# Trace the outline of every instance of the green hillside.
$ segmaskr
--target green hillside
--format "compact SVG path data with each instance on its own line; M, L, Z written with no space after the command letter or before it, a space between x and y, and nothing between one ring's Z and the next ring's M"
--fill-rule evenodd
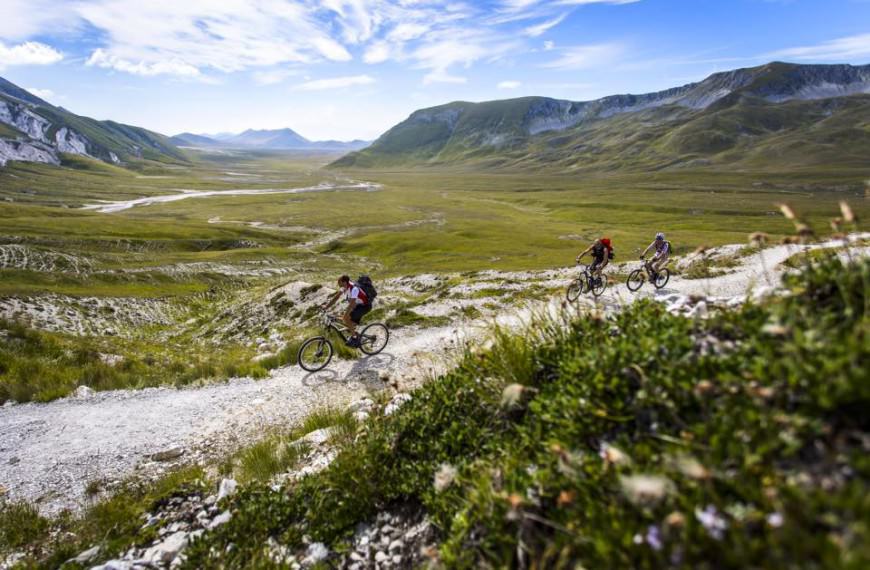
M804 66L776 63L759 67L717 74L702 82L652 94L615 96L584 103L534 97L478 103L456 102L415 112L406 120L392 128L368 148L342 157L332 165L338 168L398 168L453 165L484 169L503 168L563 171L641 171L688 167L763 168L787 169L812 165L865 168L870 151L870 70L867 66Z

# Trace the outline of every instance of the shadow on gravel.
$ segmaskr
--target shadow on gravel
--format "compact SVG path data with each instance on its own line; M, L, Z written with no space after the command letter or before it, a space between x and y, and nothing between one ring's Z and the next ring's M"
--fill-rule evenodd
M316 372L311 372L302 378L302 384L307 387L316 387L321 386L327 383L333 382L338 380L338 374L335 370L326 369Z
M302 384L307 387L317 387L328 383L337 382L359 381L368 384L376 382L382 384L379 374L380 370L388 369L396 360L395 355L388 353L381 353L377 355L363 357L355 361L349 371L341 379L335 370L327 369L310 373L302 378Z

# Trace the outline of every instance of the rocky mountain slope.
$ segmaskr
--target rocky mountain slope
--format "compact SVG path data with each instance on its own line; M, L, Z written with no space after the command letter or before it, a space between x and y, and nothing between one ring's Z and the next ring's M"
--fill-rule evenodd
M100 121L77 115L47 102L4 79L0 78L0 166L4 166L10 160L46 163L60 165L63 154L80 155L119 165L133 161L150 160L165 162L184 162L186 158L182 152L164 136L142 128L109 121Z
M360 150L369 145L369 141L358 140L346 141L329 140L323 141L311 141L289 128L269 130L259 130L249 129L239 134L216 136L212 136L189 133L182 133L171 138L174 143L181 146L187 146L201 148L213 148L217 147L271 150Z
M756 161L786 165L821 160L842 164L861 164L870 148L870 66L773 64L715 74L700 82L646 95L616 95L589 102L577 102L535 97L477 103L457 102L418 111L380 137L368 149L345 156L334 164L340 167L367 167L430 164L462 164L489 167L553 167L565 170L584 169L656 168Z

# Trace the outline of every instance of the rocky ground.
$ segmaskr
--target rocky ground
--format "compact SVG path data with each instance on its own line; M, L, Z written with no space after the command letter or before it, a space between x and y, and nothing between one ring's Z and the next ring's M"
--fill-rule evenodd
M295 424L316 407L345 405L382 390L405 392L447 367L469 346L482 342L494 319L513 328L543 309L562 311L561 295L548 301L522 302L523 291L531 287L564 287L577 270L568 268L543 272L503 273L487 271L452 281L450 276L427 275L382 283L385 297L430 291L437 294L415 310L422 314L448 316L447 326L408 327L395 331L386 350L380 355L349 361L334 361L327 370L309 375L296 366L278 369L265 381L240 378L192 389L156 388L93 393L82 389L76 396L44 404L9 404L0 409L0 485L11 499L32 501L47 515L66 508L77 509L89 503L85 491L90 482L96 481L109 491L127 477L153 478L180 464L205 463L255 440L270 426ZM783 269L782 264L803 246L777 246L740 258L739 265L714 278L694 280L675 277L660 291L647 284L636 294L630 293L623 284L613 284L598 302L613 308L646 296L665 302L671 310L699 317L716 305L739 305L747 295L769 294ZM281 292L297 306L304 296L305 285L289 284L261 303L267 308ZM460 316L467 305L481 310L474 318ZM637 265L636 261L613 270L624 274ZM325 292L309 289L310 303ZM852 255L869 253L864 245L852 250ZM273 314L265 309L260 318L270 318ZM810 247L833 247L833 242ZM230 318L226 326L240 326ZM594 304L590 296L580 303Z

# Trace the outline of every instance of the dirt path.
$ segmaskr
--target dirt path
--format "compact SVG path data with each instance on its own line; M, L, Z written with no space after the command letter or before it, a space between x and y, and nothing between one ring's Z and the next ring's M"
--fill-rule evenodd
M281 368L266 380L235 379L225 383L185 389L162 388L103 392L41 404L10 405L0 408L0 484L12 499L32 500L47 514L66 508L77 509L86 503L85 491L90 481L107 481L110 487L130 475L156 477L171 464L153 460L152 455L176 449L184 450L178 461L197 461L215 457L259 437L269 426L294 424L316 407L344 404L385 387L384 376L409 387L420 383L423 378L442 370L461 353L466 342L479 338L489 328L486 319L430 329L401 329L395 332L384 354L353 361L337 361L321 373L309 374L296 367ZM657 291L647 284L638 294L629 293L624 284L613 284L601 301L614 305L629 303L640 297L702 296L739 299L749 292L779 281L780 264L801 249L797 246L778 246L745 258L731 273L710 279L690 280L674 277L665 289ZM575 271L568 269L537 273L505 274L512 281L520 274L566 282ZM528 308L504 315L502 321L514 326L533 311ZM868 247L852 251L868 255ZM488 279L501 274L487 272Z

